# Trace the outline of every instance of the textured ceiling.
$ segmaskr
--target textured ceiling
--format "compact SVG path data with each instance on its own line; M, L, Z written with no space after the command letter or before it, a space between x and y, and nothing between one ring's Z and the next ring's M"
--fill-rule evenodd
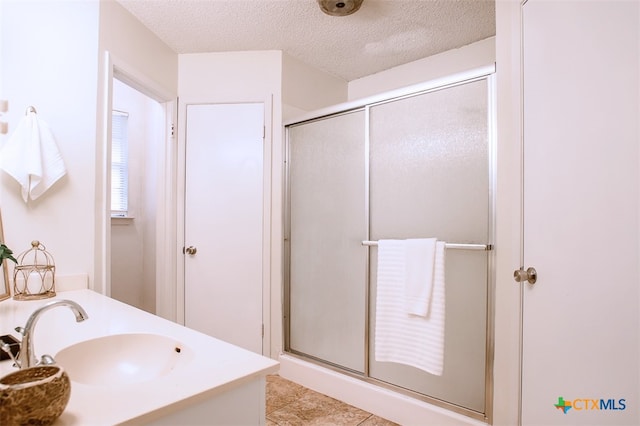
M281 50L307 64L348 81L352 80L448 50L460 47L495 35L495 9L493 0L365 0L359 11L349 16L335 17L323 14L316 0L116 0L121 4L177 53L190 53L261 50Z

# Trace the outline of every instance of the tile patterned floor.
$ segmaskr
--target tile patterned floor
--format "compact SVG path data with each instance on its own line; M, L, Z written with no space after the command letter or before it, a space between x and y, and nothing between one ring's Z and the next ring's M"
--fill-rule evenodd
M309 425L324 426L397 426L396 424L332 398L309 389L275 375L268 375L266 389L266 426L305 426Z

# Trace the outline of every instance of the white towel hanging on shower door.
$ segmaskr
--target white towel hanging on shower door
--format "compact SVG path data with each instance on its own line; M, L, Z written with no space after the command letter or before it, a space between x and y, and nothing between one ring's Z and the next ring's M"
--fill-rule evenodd
M445 292L445 242L437 241L435 250L433 290L426 317L411 314L406 311L405 291L406 279L406 240L380 240L378 244L378 258L375 335L375 357L376 361L406 364L438 376L442 375L444 370Z
M407 313L424 317L427 316L430 305L433 290L436 247L436 238L423 238L421 239L409 239L405 241L405 303Z

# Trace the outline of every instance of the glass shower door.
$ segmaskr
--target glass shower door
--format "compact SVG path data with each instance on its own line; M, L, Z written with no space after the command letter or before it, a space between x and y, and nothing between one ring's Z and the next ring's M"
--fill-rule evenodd
M365 130L364 111L360 110L292 126L288 128L289 210L290 231L289 242L290 259L288 287L289 311L285 320L288 330L288 350L330 363L357 372L363 373L365 363L366 273L367 252L360 244L366 231L365 200Z
M489 119L488 110L488 84L486 79L476 81L375 105L370 108L370 240L421 238L433 237L449 243L489 244L491 236ZM375 360L376 276L378 247L370 247L371 320L369 373L371 377L481 413L485 413L485 386L488 287L489 278L488 251L446 249L445 280L445 333L444 372L440 377L406 365Z
M285 351L345 370L374 383L387 384L393 389L478 418L486 418L488 407L487 384L490 379L488 335L490 327L493 274L490 246L493 239L493 131L492 76L486 76L431 90L368 104L357 110L349 110L287 126L287 223L285 295ZM444 366L442 375L435 375L409 365L375 360L378 247L366 240L433 238L452 244L472 244L475 250L456 247L446 249L445 289ZM390 333L395 338L404 331L400 325Z

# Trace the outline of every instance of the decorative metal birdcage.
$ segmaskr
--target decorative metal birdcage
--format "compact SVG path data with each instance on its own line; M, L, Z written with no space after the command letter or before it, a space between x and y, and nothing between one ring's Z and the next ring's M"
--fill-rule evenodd
M14 300L31 300L48 298L56 296L55 287L55 263L51 254L45 250L45 246L35 239L31 244L32 248L17 256L17 264L14 268L13 278L14 286Z

